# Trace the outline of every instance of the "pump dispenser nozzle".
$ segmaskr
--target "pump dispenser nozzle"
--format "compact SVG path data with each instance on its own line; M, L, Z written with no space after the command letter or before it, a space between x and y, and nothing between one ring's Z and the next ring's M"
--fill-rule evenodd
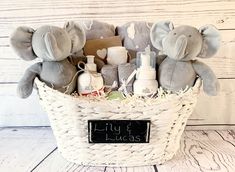
M86 70L96 72L97 71L97 67L95 63L94 64L94 60L95 56L91 55L86 56L87 58L87 62L85 68Z

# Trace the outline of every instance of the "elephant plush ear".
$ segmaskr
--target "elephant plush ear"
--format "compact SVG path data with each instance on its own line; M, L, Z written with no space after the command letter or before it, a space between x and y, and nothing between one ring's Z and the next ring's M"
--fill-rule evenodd
M212 25L207 25L200 28L199 31L202 35L203 39L203 42L201 51L198 56L199 57L204 58L208 58L214 55L218 50L220 46L221 39L220 34L217 28L216 28Z
M18 27L12 34L10 37L10 43L12 48L13 48L17 55L23 59L28 61L37 58L37 57L34 52L32 46L32 38L34 31L32 28L28 27Z
M79 25L79 24L72 21L68 21L70 22L66 22L64 28L68 33L71 39L72 44L71 53L74 53L79 51L84 47L86 40L86 35L84 30L82 26Z
M168 34L170 31L174 29L173 23L169 21L162 21L160 22L154 23L151 28L150 33L150 38L153 45L153 46L159 50L163 50L163 46L162 44L164 39Z

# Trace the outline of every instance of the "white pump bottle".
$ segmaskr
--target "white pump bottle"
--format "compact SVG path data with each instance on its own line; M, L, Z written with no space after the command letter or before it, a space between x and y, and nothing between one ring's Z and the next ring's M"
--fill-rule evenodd
M103 79L100 73L97 73L97 67L95 63L94 62L94 57L93 55L89 55L88 57L87 55L87 62L85 66L85 72L81 74L78 78L78 93L82 94L80 95L85 95L94 94L94 95L98 92L102 90L103 86Z
M156 79L156 68L155 70L156 55L154 52L150 52L150 50L146 50L145 52L140 52L142 53L137 54L137 58L141 58L136 60L139 61L136 63L140 63L138 68L137 70L136 79L133 86L134 92L135 95L146 96L148 96L157 93L158 87L158 83Z

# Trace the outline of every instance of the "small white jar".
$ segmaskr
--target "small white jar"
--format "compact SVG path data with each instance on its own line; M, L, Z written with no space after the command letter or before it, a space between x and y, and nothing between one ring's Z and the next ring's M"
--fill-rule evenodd
M107 63L113 65L117 65L125 63L127 63L128 57L127 52L128 54L128 52L125 47L119 46L115 46L113 47L109 47L107 50Z

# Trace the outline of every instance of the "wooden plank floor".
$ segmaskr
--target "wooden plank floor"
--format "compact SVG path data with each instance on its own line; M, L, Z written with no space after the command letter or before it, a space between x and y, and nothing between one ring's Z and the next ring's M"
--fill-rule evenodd
M87 167L81 166L68 162L59 154L54 137L50 128L41 127L37 128L0 128L0 172L26 172L30 171L39 172L97 172L101 171L110 172L182 172L210 172L214 171L219 172L235 172L235 130L230 130L218 131L214 130L210 131L186 131L183 135L181 142L181 147L174 159L160 166L137 167L131 168L121 168L99 167Z

